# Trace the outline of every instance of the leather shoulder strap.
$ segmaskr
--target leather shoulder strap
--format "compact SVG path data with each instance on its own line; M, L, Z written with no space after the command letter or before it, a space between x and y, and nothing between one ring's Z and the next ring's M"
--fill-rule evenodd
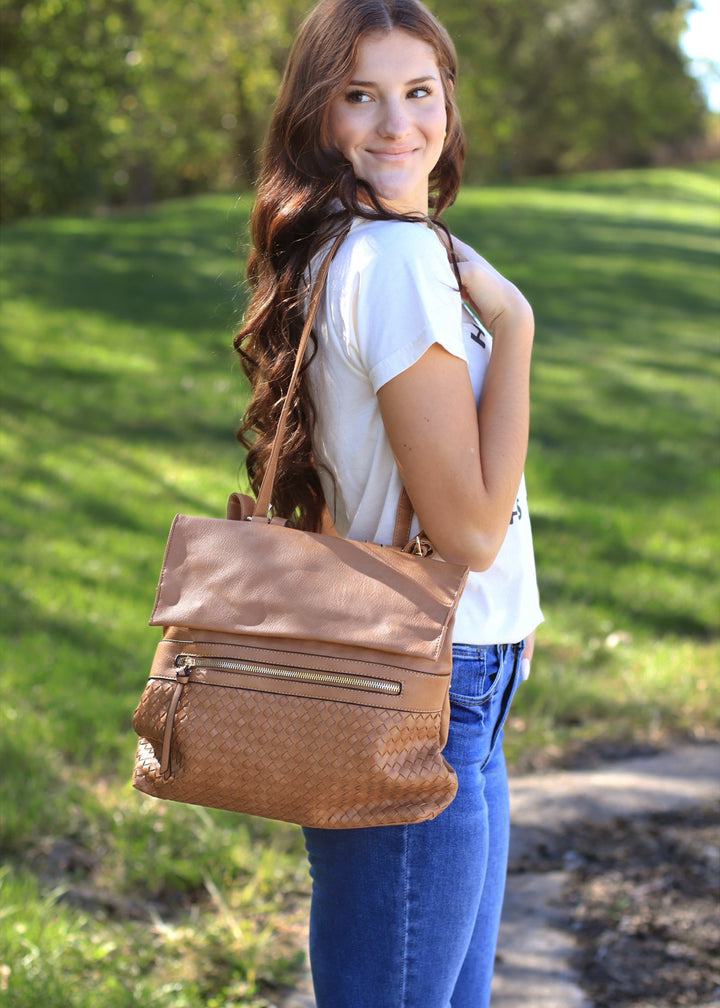
M412 504L404 486L400 495L397 508L395 524L392 543L393 545L402 547L406 545L410 538L410 532L413 515L413 509Z
M347 234L348 229L344 229L333 241L321 264L314 282L305 320L298 345L296 357L287 392L284 399L268 462L252 514L242 516L247 518L270 520L272 493L280 454L285 438L288 414L307 346L324 288L331 262ZM408 542L413 514L412 505L404 486L398 502L392 545L403 548Z
M347 233L345 228L333 242L330 249L323 260L314 283L302 332L300 338L293 370L283 404L269 459L265 471L252 517L266 518L270 511L273 489L280 452L284 441L288 414L309 339L331 262Z

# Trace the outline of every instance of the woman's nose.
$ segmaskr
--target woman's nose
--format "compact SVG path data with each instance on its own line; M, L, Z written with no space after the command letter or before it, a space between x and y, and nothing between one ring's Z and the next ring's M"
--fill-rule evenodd
M398 137L403 135L407 132L409 125L409 121L407 113L402 102L395 100L384 102L379 128L380 135L391 137Z

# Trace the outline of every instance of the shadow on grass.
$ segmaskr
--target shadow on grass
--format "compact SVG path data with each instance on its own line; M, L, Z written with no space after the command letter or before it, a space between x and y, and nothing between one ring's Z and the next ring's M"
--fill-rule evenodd
M38 381L38 367L14 358L9 349L4 357L7 388L3 390L3 410L29 429L31 438L46 425L59 431L70 446L80 438L110 436L113 440L171 446L181 451L235 440L232 409L202 408L213 396L213 388L222 372L209 354L199 347L196 353L202 362L187 362L192 374L193 392L188 392L177 379L177 373L160 369L157 373L138 377L131 369L124 370L122 355L112 372L53 361L43 389L43 380ZM244 385L240 375L232 375L233 364L228 351L227 381L222 384L228 407L239 397Z
M553 346L558 339L563 340L567 331L575 331L590 323L594 339L611 339L648 306L654 316L664 309L679 319L716 311L719 299L708 282L716 273L716 252L713 220L702 223L635 217L626 219L572 209L513 206L510 194L509 205L476 207L456 213L458 231L527 292L535 308L543 342Z
M33 835L37 838L39 829L47 836L67 826L69 811L78 798L78 788L63 777L61 765L48 761L48 752L44 745L33 745L32 732L19 731L13 734L6 732L0 735L0 759L4 768L0 785L0 800L3 810L2 824L0 828L0 863L26 857Z
M553 608L560 611L567 606L580 606L597 615L604 613L611 626L632 627L637 636L657 640L665 636L689 638L699 642L711 642L717 634L716 615L708 605L694 593L693 586L712 583L715 568L709 554L704 558L659 556L657 550L643 549L642 538L633 540L612 518L599 524L588 534L587 521L577 523L544 515L534 515L533 525L536 541L541 544L539 565L542 595L552 599ZM680 598L670 598L664 588L669 582L677 585ZM592 579L587 576L588 570L594 572Z
M29 297L54 309L71 309L98 313L141 326L151 324L191 332L195 327L205 329L209 321L216 320L224 326L237 316L242 263L237 247L246 226L246 211L235 208L233 198L214 198L182 203L170 202L153 208L144 214L128 215L102 220L77 218L23 221L6 229L3 238L4 253L12 264L12 295L18 297Z

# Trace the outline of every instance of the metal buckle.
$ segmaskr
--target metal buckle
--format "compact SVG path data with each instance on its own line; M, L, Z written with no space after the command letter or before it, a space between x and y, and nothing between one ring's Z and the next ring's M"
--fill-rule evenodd
M427 539L422 538L419 534L404 547L402 551L409 554L418 556L422 558L426 558L432 555L434 551L432 544Z

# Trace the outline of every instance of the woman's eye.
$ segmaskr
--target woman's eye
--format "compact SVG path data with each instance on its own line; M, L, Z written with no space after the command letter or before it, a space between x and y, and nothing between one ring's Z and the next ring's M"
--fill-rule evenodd
M348 103L355 104L361 104L373 101L373 97L370 93L357 89L349 90L345 95L345 99ZM411 89L407 93L407 98L412 99L416 99L423 98L432 94L433 92L430 85L420 85Z

